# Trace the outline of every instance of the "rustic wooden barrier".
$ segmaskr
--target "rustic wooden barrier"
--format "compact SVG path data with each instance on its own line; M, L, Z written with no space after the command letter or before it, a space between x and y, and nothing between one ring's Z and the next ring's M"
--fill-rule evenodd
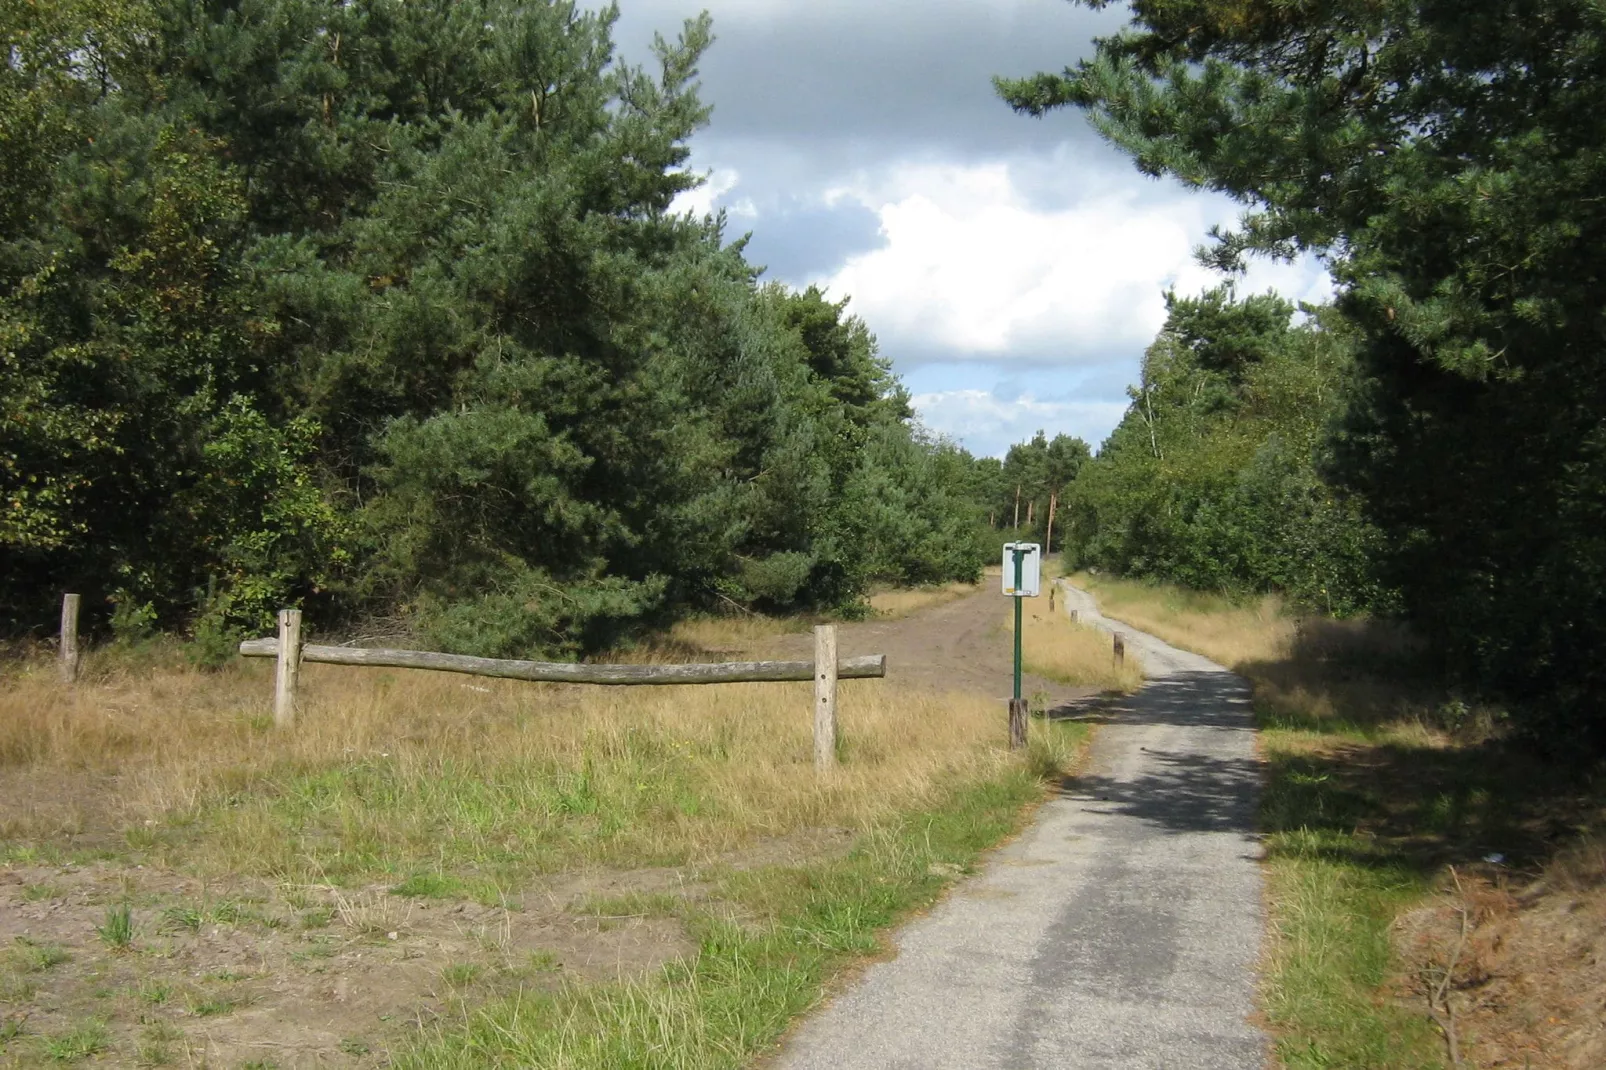
M274 713L275 727L290 728L294 725L296 696L301 661L306 658L306 649L301 642L301 610L287 609L278 613L279 637L274 643L277 659Z
M1113 633L1113 650L1114 660L1117 666L1124 665L1124 637L1122 633L1118 632Z
M812 665L815 684L814 757L817 771L824 772L836 765L836 718L835 709L837 681L841 667L838 662L835 629L833 625L821 625L814 628L815 659Z
M580 664L493 659L419 651L345 647L304 644L299 661L342 665L425 669L527 681L608 685L657 685L808 681L815 676L813 661L767 661L666 665ZM838 661L838 679L884 678L885 655L867 655ZM238 652L245 657L278 657L281 642L271 638L242 641Z
M63 594L58 651L58 668L62 682L70 684L76 681L80 660L78 641L78 622L81 598L77 593Z
M823 771L836 764L836 680L885 677L886 656L870 655L838 660L834 625L815 628L816 659L812 661L761 661L668 665L573 664L484 658L423 651L344 647L300 643L301 611L284 609L279 615L280 637L242 641L238 652L245 657L273 657L277 659L274 710L275 725L287 728L294 724L300 664L306 662L358 666L427 669L480 676L542 682L609 685L665 685L758 682L815 681L814 751L816 767Z

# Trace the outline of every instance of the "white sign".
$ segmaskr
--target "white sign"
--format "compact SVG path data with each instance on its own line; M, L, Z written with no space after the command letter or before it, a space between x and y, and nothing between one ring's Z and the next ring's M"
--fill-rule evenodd
M1005 543L1003 549L1003 573L1002 582L1003 594L1017 597L1026 596L1035 597L1040 595L1041 549L1038 543ZM1015 581L1015 554L1017 550L1021 551L1021 561L1020 583L1018 590Z

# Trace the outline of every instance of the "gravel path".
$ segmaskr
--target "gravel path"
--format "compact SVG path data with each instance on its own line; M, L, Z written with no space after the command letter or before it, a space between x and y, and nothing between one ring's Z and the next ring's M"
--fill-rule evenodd
M1239 678L1207 660L1099 616L1090 596L1071 588L1064 602L1086 621L1121 631L1143 659L1151 680L1138 695L1082 714L1100 722L1088 768L1042 809L1027 831L928 915L899 932L896 958L872 966L859 982L803 1025L772 1064L781 1068L952 1068L966 1070L1049 1068L1252 1068L1266 1065L1266 1038L1249 1022L1264 921L1254 819L1259 780L1247 689Z

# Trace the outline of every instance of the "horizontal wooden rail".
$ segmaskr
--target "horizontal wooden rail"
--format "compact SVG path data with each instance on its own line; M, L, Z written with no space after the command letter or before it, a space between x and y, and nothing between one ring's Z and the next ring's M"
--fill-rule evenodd
M814 679L814 661L772 661L655 665L551 663L494 659L420 651L347 647L308 644L301 647L300 661L345 665L425 669L531 681L615 685L657 685L750 682L807 681ZM885 677L885 655L867 655L838 661L837 677L851 679ZM279 639L265 638L243 641L238 652L245 657L278 657Z

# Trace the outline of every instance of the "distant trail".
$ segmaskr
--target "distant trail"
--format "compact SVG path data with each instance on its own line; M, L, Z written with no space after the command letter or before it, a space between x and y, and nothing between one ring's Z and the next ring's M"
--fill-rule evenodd
M887 686L968 692L1007 701L1012 689L1011 640L1007 624L1010 608L994 574L984 581L977 592L897 619L864 621L838 625L840 655L846 657L875 653L887 655ZM1023 696L1043 696L1045 707L1051 708L1089 696L1093 691L1050 681L1027 673L1023 679ZM813 640L809 635L791 635L769 642L763 649L764 656L812 658ZM1029 612L1048 613L1046 597L1029 600ZM1004 731L1005 713L1000 712L1000 732Z
M863 978L801 1027L772 1064L779 1068L1030 1070L1037 1068L1252 1068L1266 1065L1266 1039L1250 1022L1263 927L1255 816L1259 779L1247 689L1239 678L1210 662L1099 615L1092 597L1070 588L1065 602L1088 622L1119 629L1152 678L1137 696L1084 714L1100 723L1088 769L1045 806L1025 833L931 913L898 933L896 958L870 967Z

